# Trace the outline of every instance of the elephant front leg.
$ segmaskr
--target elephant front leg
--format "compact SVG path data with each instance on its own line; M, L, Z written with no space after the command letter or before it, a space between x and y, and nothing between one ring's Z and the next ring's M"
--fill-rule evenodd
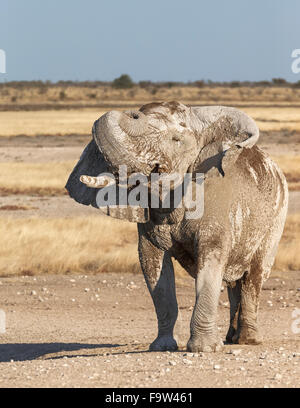
M174 328L178 314L178 307L176 297L174 272L172 262L169 254L157 248L145 239L141 241L139 247L139 251L140 261L144 276L154 304L158 322L158 333L157 337L150 346L150 351L172 351L177 350L177 343L173 335Z
M217 310L221 287L222 281L222 267L213 254L212 256L207 257L210 259L205 261L204 265L198 273L196 279L196 302L191 320L190 331L190 338L187 345L187 349L192 352L209 352L221 350L223 343L219 336L216 323L217 317Z

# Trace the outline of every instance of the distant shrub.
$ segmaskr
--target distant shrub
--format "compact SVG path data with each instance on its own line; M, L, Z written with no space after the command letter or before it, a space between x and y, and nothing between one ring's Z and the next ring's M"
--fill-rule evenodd
M66 94L64 90L61 90L59 94L59 99L61 100L65 100L66 96Z
M192 84L195 86L199 88L201 88L205 86L205 81L203 80L199 80L197 81L196 81Z
M263 86L261 87L271 86L272 84L271 82L266 80L264 80L260 81L254 82L252 86Z
M128 89L133 87L134 85L134 83L129 75L125 74L122 74L120 77L115 79L112 84L113 87L119 89Z
M273 84L278 86L287 85L287 81L285 79L281 78L273 78L272 81Z
M230 87L240 87L241 85L242 84L238 81L231 81L230 83Z
M164 83L163 82L163 86L169 88L171 88L177 85L175 84L177 83L169 81Z
M152 82L150 81L140 81L139 84L140 87L144 89L149 88L151 85L152 87Z

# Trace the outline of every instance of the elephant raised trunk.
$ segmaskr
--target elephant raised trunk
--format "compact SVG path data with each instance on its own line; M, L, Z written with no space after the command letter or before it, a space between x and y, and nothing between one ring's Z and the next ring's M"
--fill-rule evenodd
M136 146L139 142L134 139L144 134L147 127L147 117L141 112L129 111L125 112L111 111L99 118L94 124L92 132L95 141L105 158L111 165L115 169L122 165L127 165L129 172L139 172L147 174L149 170L148 166L142 163L139 157Z

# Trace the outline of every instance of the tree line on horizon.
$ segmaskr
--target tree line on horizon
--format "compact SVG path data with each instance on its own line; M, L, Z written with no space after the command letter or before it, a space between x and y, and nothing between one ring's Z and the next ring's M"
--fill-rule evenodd
M134 82L128 74L123 74L112 81L84 81L62 80L54 82L48 80L44 81L40 80L34 80L28 81L24 80L20 81L9 81L0 83L0 87L29 88L29 87L46 88L59 86L62 87L88 87L92 88L99 87L112 87L118 89L128 89L137 86L147 89L148 88L161 88L184 87L196 87L200 88L205 87L255 87L259 86L264 87L287 87L300 88L300 80L295 83L289 82L283 78L274 78L270 81L266 80L256 81L233 81L225 82L206 80L199 80L186 82L174 81L162 81L154 82L149 80L145 80L137 82Z

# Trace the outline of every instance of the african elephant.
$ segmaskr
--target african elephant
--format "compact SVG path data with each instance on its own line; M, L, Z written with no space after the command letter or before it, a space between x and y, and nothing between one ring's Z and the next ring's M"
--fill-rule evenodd
M118 183L118 179L106 184L101 174L109 171L118 178L118 166L126 164L129 175L137 172L149 177L154 173L173 174L193 174L192 184L196 182L194 176L198 172L204 175L204 211L201 218L187 219L185 204L180 208L170 203L169 208L135 207L108 206L101 209L107 214L137 223L139 238L138 250L141 267L153 301L158 321L158 335L150 346L150 350L161 351L177 349L177 343L172 334L178 313L172 257L176 259L195 280L196 299L190 325L190 338L186 348L192 352L220 350L223 343L219 338L216 326L217 310L222 281L226 282L230 304L230 323L226 338L227 342L243 344L258 344L260 340L257 327L257 316L260 292L264 281L268 278L282 233L287 212L288 192L286 180L278 166L259 148L255 145L259 137L259 130L253 119L235 108L218 106L200 107L189 107L177 102L148 103L136 111L111 111L99 118L93 125L93 138L86 148L68 180L66 187L71 197L80 203L97 207L97 193L108 184Z

